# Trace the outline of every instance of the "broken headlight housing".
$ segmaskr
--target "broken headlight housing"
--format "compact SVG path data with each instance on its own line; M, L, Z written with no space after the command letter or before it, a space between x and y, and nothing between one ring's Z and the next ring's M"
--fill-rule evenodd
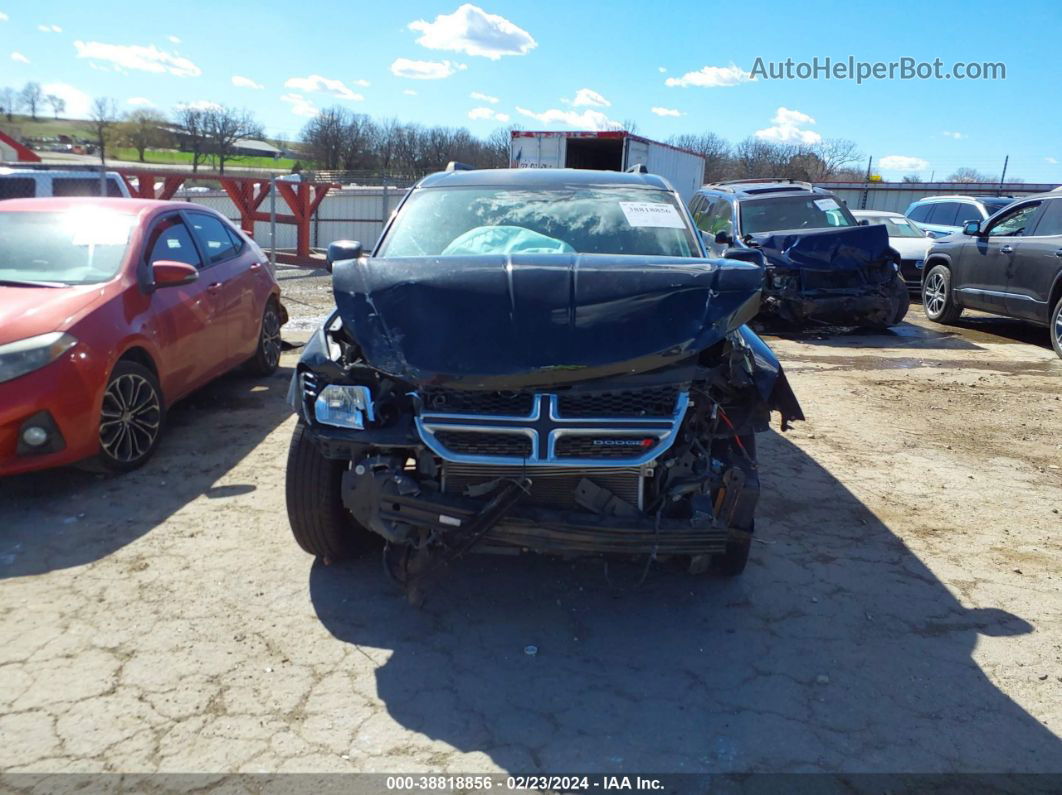
M322 389L314 402L314 416L319 423L336 427L359 430L364 430L366 423L375 421L375 411L370 390L365 386L330 384Z

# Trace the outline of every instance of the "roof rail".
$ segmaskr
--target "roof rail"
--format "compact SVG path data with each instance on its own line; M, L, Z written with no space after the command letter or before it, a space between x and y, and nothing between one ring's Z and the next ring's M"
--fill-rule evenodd
M649 172L645 164L639 163L632 165L626 169L626 173L639 174L648 174Z
M450 161L445 168L445 172L466 171L476 170L474 166L457 161Z
M811 190L814 186L810 182L783 177L768 177L766 178L756 178L728 180L709 183L709 186L731 186L741 184L763 184L774 183L791 184L804 186Z

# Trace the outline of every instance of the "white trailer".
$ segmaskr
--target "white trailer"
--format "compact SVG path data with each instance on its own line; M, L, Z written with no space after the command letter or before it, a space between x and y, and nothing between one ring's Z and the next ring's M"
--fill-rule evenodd
M645 166L649 173L665 177L686 202L703 183L704 158L696 153L635 135L625 131L525 131L515 130L511 133L510 168L575 168L623 171L640 164Z

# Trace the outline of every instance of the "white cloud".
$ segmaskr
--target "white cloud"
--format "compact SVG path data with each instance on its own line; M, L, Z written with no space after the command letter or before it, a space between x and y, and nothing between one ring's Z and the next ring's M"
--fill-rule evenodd
M423 34L416 42L428 49L451 51L497 60L506 55L525 55L538 44L529 33L502 16L491 14L472 4L465 3L450 15L440 14L430 23L425 20L417 20L408 25L409 29Z
M10 55L11 60L21 63L27 64L31 63L27 56L18 51L13 51Z
M576 107L581 106L610 107L612 104L599 93L587 88L583 88L578 90L571 104Z
M233 75L231 78L231 82L233 86L258 90L263 89L263 85L258 83L252 79L241 75Z
M145 97L141 97L132 97L127 100L127 104L134 106L154 107L155 103Z
M42 90L45 95L56 95L65 101L65 108L64 115L68 118L86 118L91 111L92 99L88 94L69 84L60 82L42 84Z
M353 101L362 101L364 96L355 92L340 80L328 78L315 74L304 77L291 77L284 83L285 87L308 93L316 92L328 94L341 99Z
M658 72L662 74L667 72L667 68L662 66L661 66L659 67L658 68Z
M955 131L942 131L942 135L953 139L958 140L965 138L965 136L963 133Z
M494 120L503 123L507 123L510 119L509 114L495 111L493 108L485 107L472 108L468 113L468 118L474 120Z
M685 115L685 113L676 109L657 106L655 106L650 109L653 114L663 117L679 117Z
M369 87L372 84L368 80L362 79L357 80L353 81L354 85L365 88Z
M588 109L580 113L573 110L550 109L541 113L535 112L518 106L516 109L519 114L535 119L545 124L559 123L573 128L598 131L622 129L622 123L610 119L603 113L596 110Z
M665 80L665 85L671 87L687 87L691 86L706 87L726 87L756 80L750 73L733 64L726 67L706 66L697 71L689 72L678 78L670 77Z
M448 60L440 61L442 62L414 60L406 58L397 58L391 65L390 70L395 76L413 79L440 79L448 77L459 71L466 69L466 65L453 63Z
M805 113L780 106L772 120L773 126L756 131L755 136L760 139L780 143L817 144L823 139L817 131L802 129L801 125L816 124L815 119Z
M496 97L479 92L472 92L469 96L473 99L493 104L497 104L500 100Z
M174 35L170 35L166 37L170 42L174 44L179 44L183 41L178 37Z
M416 90L410 89L404 89L402 93L409 96L416 96L417 94Z
M210 110L219 110L223 107L214 101L200 99L190 102L182 102L177 104L178 109L188 108L196 110L201 110L205 111Z
M890 155L878 160L878 166L884 170L894 171L915 172L927 170L930 164L925 160L921 158L912 156Z
M47 33L61 33L62 29L60 26L52 24L41 24L36 27L39 31Z
M196 77L202 74L202 70L190 60L175 53L167 53L154 46L105 44L106 43L74 41L74 45L77 51L77 57L110 63L118 70L128 69L156 73L167 73L180 77Z
M0 12L0 22L8 21L9 19L8 15L2 12Z
M1053 165L1057 165L1059 162L1057 158L1050 156L1048 156L1044 158L1046 162Z
M316 116L318 112L317 107L307 98L299 94L290 93L280 97L281 101L290 104L292 113L298 116L311 117Z

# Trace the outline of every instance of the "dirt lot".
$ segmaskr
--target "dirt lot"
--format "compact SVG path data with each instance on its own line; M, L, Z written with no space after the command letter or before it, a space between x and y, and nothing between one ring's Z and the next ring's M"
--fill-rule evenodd
M290 537L284 507L284 462L293 420L283 400L297 351L285 353L282 372L268 379L228 376L174 408L159 454L143 471L108 479L68 469L0 482L0 769L40 771L658 771L1062 771L1062 364L1047 346L1045 332L998 319L977 318L949 331L930 326L917 306L896 334L869 337L835 330L769 340L786 367L809 420L786 435L766 434L761 449L764 491L752 564L738 581L692 577L660 567L638 591L623 587L640 569L613 567L609 584L599 563L473 557L461 562L419 611L407 606L374 559L327 567L302 554ZM285 336L301 340L330 303L325 279L286 270L285 295L294 316Z

